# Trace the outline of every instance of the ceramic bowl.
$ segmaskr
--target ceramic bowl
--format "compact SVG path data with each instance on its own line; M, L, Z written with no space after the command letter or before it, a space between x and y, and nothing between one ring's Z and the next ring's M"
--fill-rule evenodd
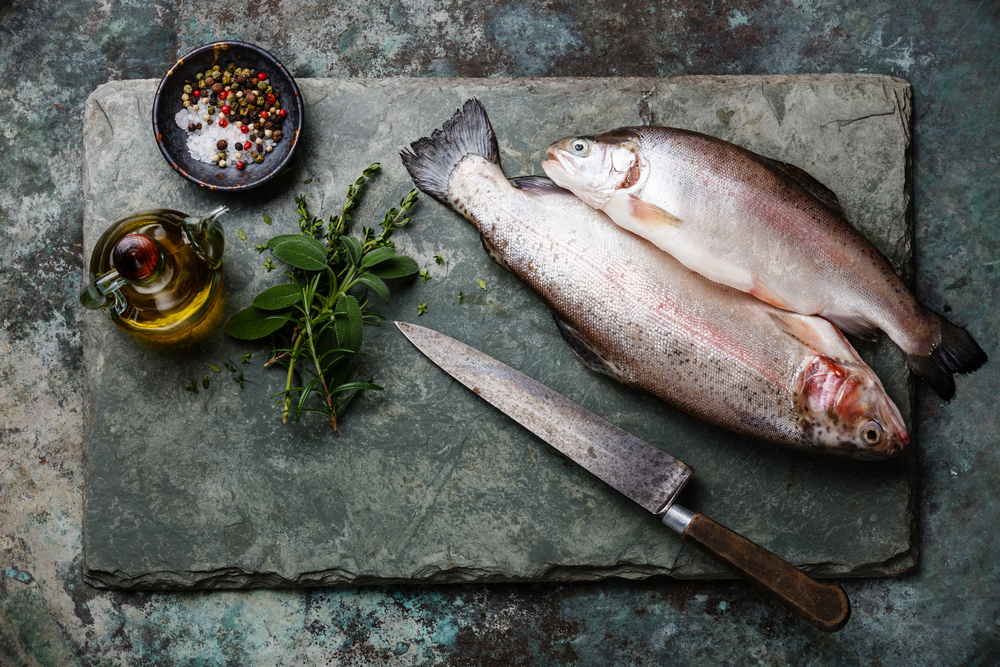
M243 190L259 186L270 181L285 170L293 156L300 140L304 117L302 96L293 78L284 66L266 50L248 43L236 41L223 41L204 45L185 55L174 64L160 82L154 99L152 119L155 139L160 150L166 160L181 176L200 186L221 191ZM214 164L200 161L192 156L187 147L189 132L175 123L175 116L183 107L182 94L187 83L197 87L196 73L204 72L217 63L224 69L231 62L238 67L266 73L270 84L287 115L282 121L282 138L260 164L245 160L247 167L241 171L232 165L221 168Z

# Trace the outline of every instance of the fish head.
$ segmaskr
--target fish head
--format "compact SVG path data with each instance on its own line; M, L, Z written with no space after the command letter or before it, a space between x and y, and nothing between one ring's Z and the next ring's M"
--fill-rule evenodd
M899 410L886 393L879 379L866 364L839 360L817 354L806 363L798 379L800 410L800 424L807 429L812 429L813 441L825 449L863 459L876 460L898 455L909 442L909 436Z
M548 177L560 186L567 189L594 208L601 209L619 189L631 188L637 185L644 174L641 154L637 147L637 137L629 132L605 133L599 137L582 136L565 138L550 145L547 150L548 160L542 162L542 167Z

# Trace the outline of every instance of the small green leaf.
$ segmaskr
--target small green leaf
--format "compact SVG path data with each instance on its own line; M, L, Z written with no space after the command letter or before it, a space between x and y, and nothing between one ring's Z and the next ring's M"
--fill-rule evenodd
M418 304L418 316L419 316L427 312L428 303L426 302L422 304Z
M221 369L217 366L213 364L209 363L208 366L212 372L217 373L221 372Z
M240 240L244 242L245 244L247 241L247 236L245 232L245 231L240 228L237 233Z
M487 287L485 282L483 279L479 279L478 282L479 287L485 291L487 290Z
M370 382L355 382L343 384L331 390L331 393L337 393L345 391L372 390L376 390L380 391L384 388Z
M294 284L280 284L265 290L256 296L253 301L253 305L264 310L279 310L291 306L300 301L302 296L299 287Z
M230 363L227 362L225 365L226 369L230 371L231 373L235 373L238 369Z
M202 383L203 387L207 390L209 388L210 384L209 376L207 374L203 379Z
M254 246L257 250L259 254L263 253L263 251L267 249L267 245L258 244L254 244L256 245Z
M197 380L192 379L190 385L184 388L187 391L197 394L199 389L199 384Z
M463 291L459 291L457 299L459 304L463 304L462 303L464 296L462 292Z
M327 266L326 259L326 248L322 243L313 238L303 235L295 238L286 240L273 247L272 251L275 256L293 266L304 270L315 271L321 270Z
M276 268L272 261L271 257L269 255L264 263L264 266L268 273L269 272Z
M368 252L361 261L361 267L372 267L397 255L394 248L388 247L379 247Z
M241 372L239 375L233 378L234 382L236 382L242 390L244 387L245 377L244 379L244 374Z
M439 254L434 256L434 258L437 264L439 264L439 265L444 263L444 261L441 255Z
M312 182L313 179L311 178L304 181L304 184L308 184Z
M370 269L371 273L379 277L384 279L404 277L417 273L419 267L413 259L404 255L396 255L382 262Z
M357 301L351 294L340 297L335 307L335 327L338 344L342 347L357 352L361 346L363 335L363 314Z
M291 320L290 316L291 310L279 311L266 311L252 305L235 314L228 319L224 327L225 332L232 337L243 340L255 340L266 336L278 330Z
M383 299L389 301L390 295L388 288L382 279L370 273L365 273L358 276L358 281L370 287Z
M272 218L265 214L262 216L265 223L265 224L270 225L272 224Z
M242 355L241 365L242 364L249 364L251 359L252 353L247 353Z
M422 279L425 284L430 277L431 277L428 271L423 269L419 270L419 275Z

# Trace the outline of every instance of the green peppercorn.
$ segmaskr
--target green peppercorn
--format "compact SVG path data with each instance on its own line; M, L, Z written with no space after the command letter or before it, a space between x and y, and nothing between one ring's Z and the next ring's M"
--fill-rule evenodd
M183 90L184 94L189 94L193 92L193 87L190 85L184 85Z
M224 160L226 157L226 153L224 152L220 152L219 151L218 156L220 160Z
M224 75L221 80L222 84L225 86L230 85L231 81L231 80L228 75Z
M215 72L219 72L221 69L219 65L217 64L212 67L212 71Z
M259 164L263 162L264 159L263 156L259 155L258 156L254 158L254 162Z
M273 93L273 89L271 85L268 85L266 88L266 92L267 94L271 94Z
M211 115L216 113L216 108L213 106L209 106L207 112Z
M234 63L230 63L226 68L226 72L233 72L236 68L235 64Z
M199 80L198 83L198 88L201 89L205 89L206 87L205 81L203 80Z
M248 109L244 107L240 109L239 114L242 117L246 117L248 114Z
M199 73L197 74L196 75L196 79L199 80L203 79L205 74Z
M255 102L256 106L263 106L264 102L264 98L262 97L258 97Z
M267 86L265 82L263 81L259 81L257 85L258 90L262 90L261 91L265 90Z

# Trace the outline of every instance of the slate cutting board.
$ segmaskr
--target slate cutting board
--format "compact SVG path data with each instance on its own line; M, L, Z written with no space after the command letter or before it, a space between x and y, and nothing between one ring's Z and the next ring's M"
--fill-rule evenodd
M334 434L320 418L283 426L269 396L283 387L283 371L262 369L266 347L230 340L219 330L199 345L165 351L132 340L94 311L83 315L86 388L84 571L88 583L115 588L212 588L413 582L575 580L667 574L684 578L729 577L728 572L681 542L676 535L447 377L411 346L392 325L367 329L360 379L371 376L386 389L357 399ZM131 211L160 206L198 214L226 202L226 315L236 312L280 275L266 272L254 245L274 234L296 232L294 197L301 192L323 217L339 209L346 188L371 161L384 165L355 216L357 227L371 226L412 187L397 152L437 128L469 97L479 97L493 118L507 175L540 174L544 146L562 136L645 122L700 130L807 169L839 195L848 218L909 273L911 267L909 207L910 87L902 80L872 75L807 76L496 80L402 79L302 80L307 122L302 149L293 169L271 186L229 196L196 187L174 174L155 148L150 121L154 79L102 84L88 99L84 128L85 258L106 226ZM418 322L476 346L690 464L697 472L680 501L713 517L817 576L892 575L915 564L914 449L890 463L870 463L790 451L711 427L581 366L559 336L548 312L530 291L488 259L471 224L424 196L410 226L396 236L399 250L415 257L432 278L403 285L380 311L388 318ZM911 423L911 382L901 353L885 339L858 347ZM238 365L248 379L242 391L228 374L208 371L228 361ZM183 387L208 374L211 388L192 394Z

